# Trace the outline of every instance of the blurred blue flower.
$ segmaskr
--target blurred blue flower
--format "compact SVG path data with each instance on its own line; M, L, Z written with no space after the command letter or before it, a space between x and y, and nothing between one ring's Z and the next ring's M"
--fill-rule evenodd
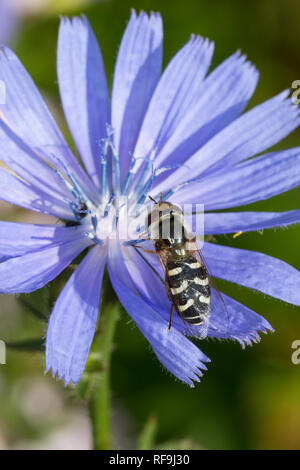
M128 242L137 238L140 227L136 226L130 236L120 236L120 231L128 221L123 200L127 198L131 220L137 220L136 204L151 205L148 194L156 198L161 191L164 197L181 204L198 202L205 204L205 234L219 234L258 230L300 222L300 210L279 213L259 212L213 212L259 201L291 189L299 184L300 147L253 157L280 141L299 125L299 111L292 103L286 91L241 115L256 87L258 73L245 57L236 52L207 75L213 52L213 44L196 35L175 56L161 75L163 31L161 17L157 14L133 13L123 37L116 61L110 107L107 85L101 52L86 18L62 19L59 32L57 65L59 89L66 119L86 172L72 153L30 77L14 54L7 48L2 49L0 59L0 79L6 83L6 104L1 106L0 137L1 159L14 173L0 167L0 197L5 201L67 221L65 225L35 225L5 222L0 223L0 292L5 293L28 293L40 288L56 277L81 252L90 249L59 295L50 318L46 338L46 368L66 381L77 383L83 374L96 326L103 273L106 262L113 286L122 304L149 342L161 363L180 380L192 386L209 360L185 335L185 326L176 313L171 331L167 331L170 304L163 285L150 267L162 271L156 255L145 253L144 260ZM295 305L300 305L299 272L284 262L259 253L204 242L203 253L212 275L256 290ZM258 333L273 329L264 318L225 295L227 314L216 297L212 307L208 336L235 339L243 345L259 340Z
M0 44L10 44L14 39L19 28L19 16L17 13L15 4L10 0L2 0L0 3Z

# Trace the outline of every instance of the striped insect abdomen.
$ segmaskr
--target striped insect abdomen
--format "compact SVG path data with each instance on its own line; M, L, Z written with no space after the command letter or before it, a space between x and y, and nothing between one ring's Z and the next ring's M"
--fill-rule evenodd
M189 255L185 258L181 258L177 260L167 260L166 267L166 283L168 287L170 298L180 316L190 324L197 325L201 324L209 314L211 297L208 274L206 268L193 256Z

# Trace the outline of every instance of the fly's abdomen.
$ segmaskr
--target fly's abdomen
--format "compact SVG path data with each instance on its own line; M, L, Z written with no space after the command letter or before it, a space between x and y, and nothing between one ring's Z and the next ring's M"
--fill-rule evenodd
M193 256L189 256L175 261L167 261L166 283L167 283L170 298L180 316L190 324L197 325L201 324L209 314L211 297L208 274L206 268Z

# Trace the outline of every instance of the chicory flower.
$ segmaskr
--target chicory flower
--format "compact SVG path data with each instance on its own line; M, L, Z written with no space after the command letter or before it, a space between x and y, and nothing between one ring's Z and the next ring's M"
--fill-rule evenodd
M162 21L159 14L132 13L118 52L113 81L111 104L100 48L86 18L62 19L59 32L57 65L58 83L64 113L82 163L75 158L29 75L11 50L2 47L0 58L0 79L6 83L6 104L1 106L0 133L0 158L12 171L0 167L0 198L12 204L51 215L68 223L41 225L0 222L0 293L28 293L40 288L52 280L82 252L89 250L59 295L50 318L46 338L46 369L68 382L78 383L83 373L96 327L103 274L106 265L114 288L122 304L148 341L160 362L176 377L192 386L199 379L209 360L187 336L184 323L175 312L171 330L167 330L170 304L163 284L153 272L153 268L163 276L162 269L155 254L138 252L133 246L138 240L142 227L133 223L134 229L119 236L129 219L135 223L140 205L151 207L150 195L156 199L162 192L163 198L179 204L202 203L205 208L205 234L219 234L250 231L292 224L300 221L300 210L277 213L261 212L214 212L259 201L291 189L299 184L300 147L257 156L284 138L300 124L299 111L285 91L242 114L256 87L259 72L239 53L235 53L208 74L213 52L213 43L194 35L162 71ZM203 254L212 275L259 291L292 304L300 305L299 272L284 262L263 254L204 242ZM259 333L272 329L266 319L225 295L226 312L216 296L212 306L207 336L237 340L243 345L258 341Z

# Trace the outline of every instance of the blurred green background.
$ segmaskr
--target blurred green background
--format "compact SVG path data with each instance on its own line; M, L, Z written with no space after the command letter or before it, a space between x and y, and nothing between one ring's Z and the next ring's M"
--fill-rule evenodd
M180 440L182 448L233 449L300 449L300 367L291 363L292 342L300 337L300 309L237 286L219 282L218 286L230 295L266 317L276 330L274 334L263 335L262 342L244 350L235 343L205 340L198 344L212 361L200 384L192 389L176 381L161 368L140 332L129 322L129 317L123 310L117 329L112 364L113 424L116 447L133 449L136 437L151 416L157 423L156 441L167 448ZM118 47L131 8L160 11L164 21L164 64L189 38L190 33L198 33L216 41L212 68L237 49L241 49L258 68L261 77L250 107L289 87L294 80L300 79L300 46L299 27L300 3L296 0L255 0L251 2L211 0L144 0L66 1L45 1L41 8L19 11L19 25L10 42L48 101L63 130L66 131L58 97L55 63L58 15L86 13L100 42L110 86ZM77 398L76 392L43 375L43 358L40 352L23 352L7 349L7 365L0 365L0 448L89 448L92 444L86 403ZM263 252L282 259L300 269L299 226L288 228L245 234L234 240L231 235L216 237L219 243ZM47 324L27 312L13 296L1 296L0 338L7 342L43 337ZM278 211L299 208L300 188L246 209ZM47 299L53 302L58 289L56 284L25 298L49 315ZM1 220L37 221L38 216L1 204ZM282 148L299 145L300 133L299 129L275 148ZM67 273L60 277L60 283L71 273Z

